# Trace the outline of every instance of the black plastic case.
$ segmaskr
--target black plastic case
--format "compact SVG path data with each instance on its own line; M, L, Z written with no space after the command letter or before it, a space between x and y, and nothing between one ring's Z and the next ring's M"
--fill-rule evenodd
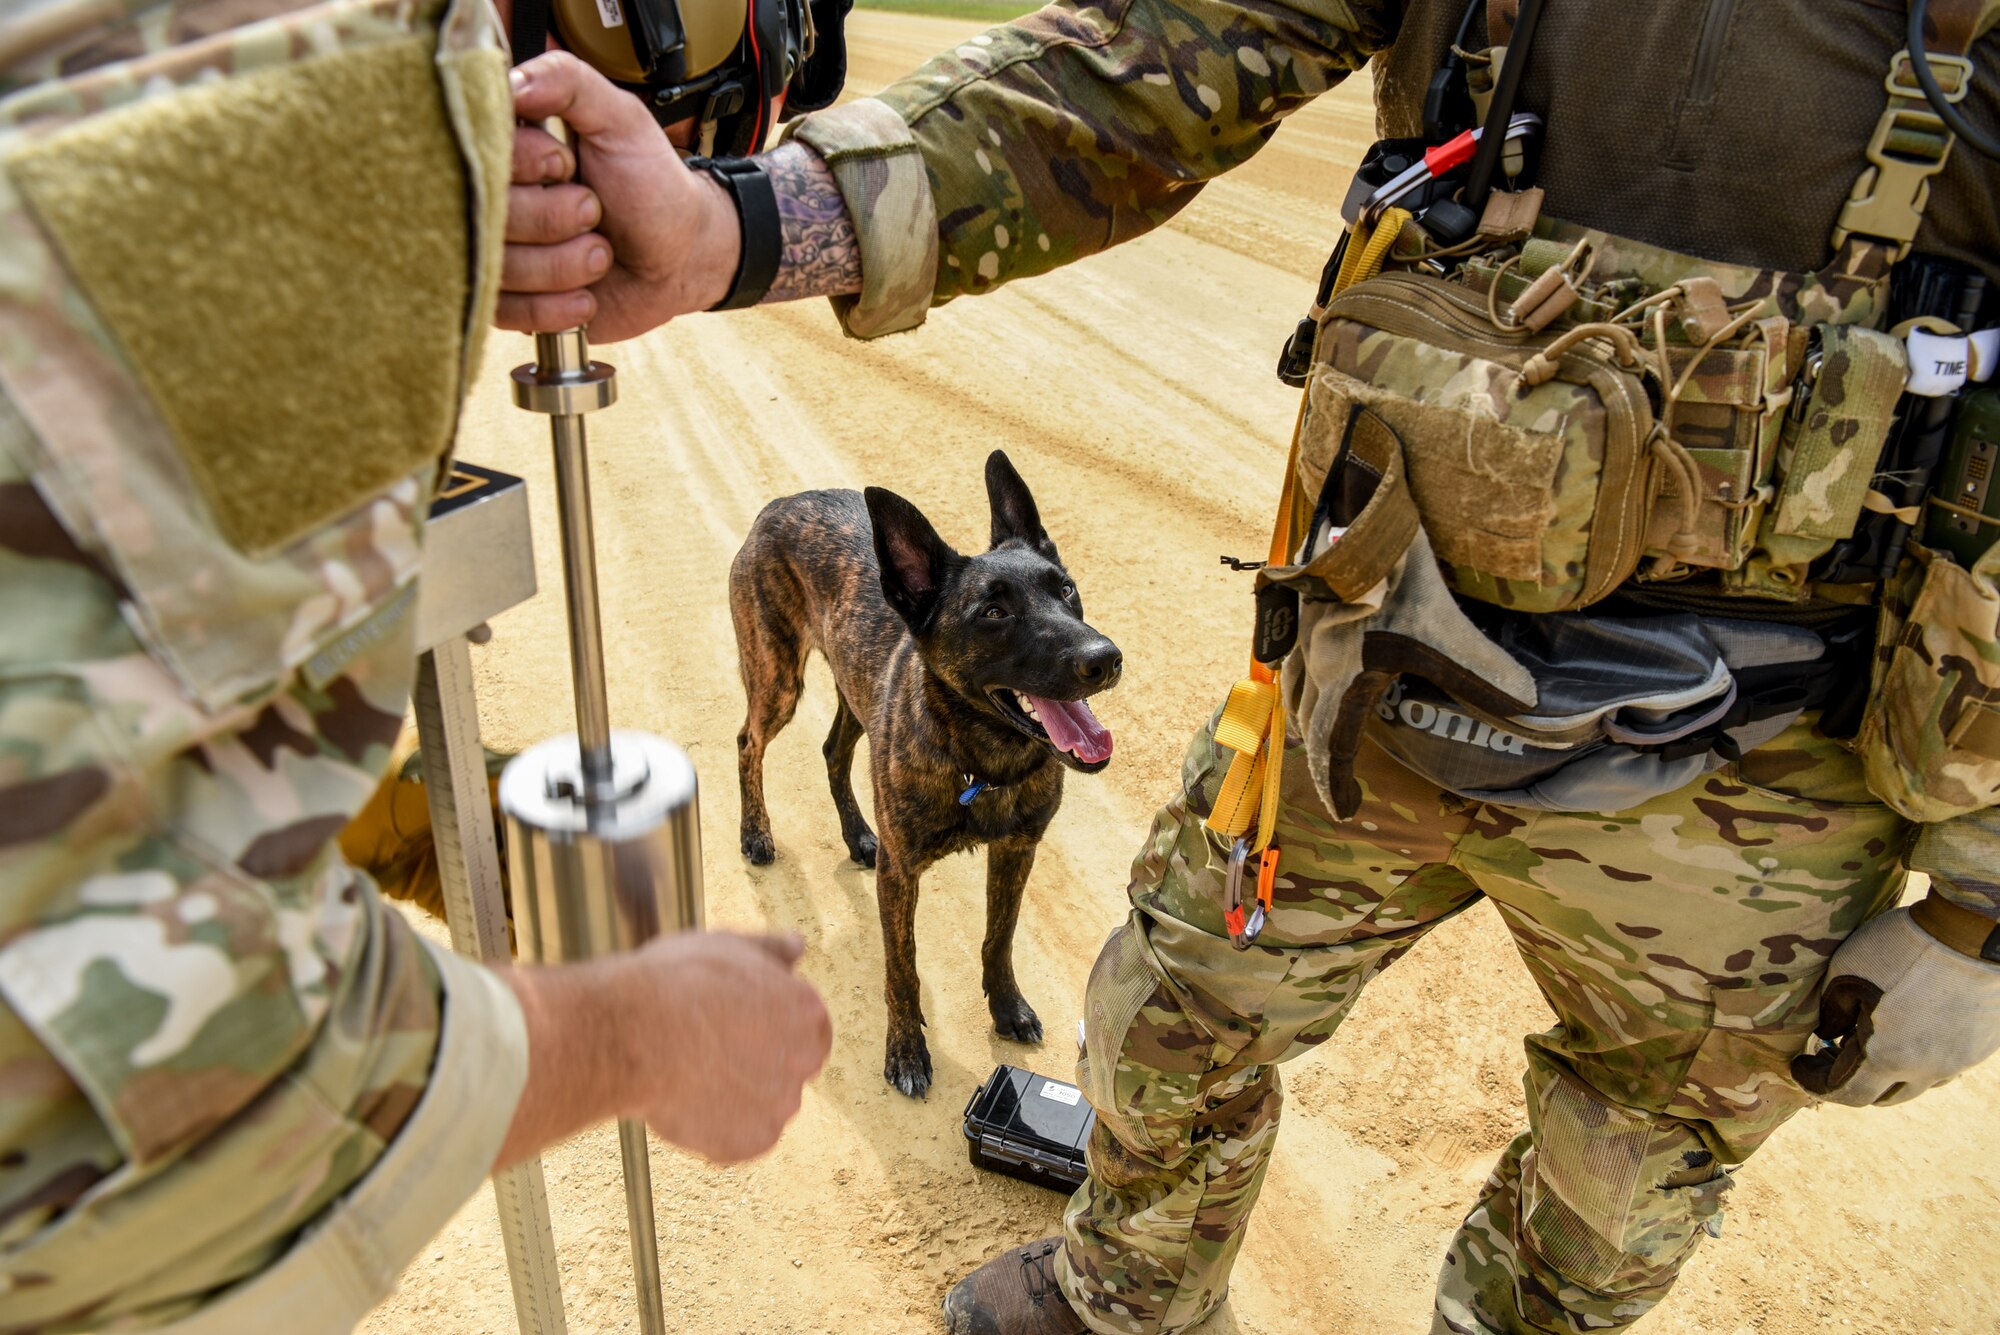
M964 1114L964 1129L971 1164L1069 1194L1086 1178L1085 1145L1094 1123L1094 1112L1076 1086L1004 1064L971 1097Z

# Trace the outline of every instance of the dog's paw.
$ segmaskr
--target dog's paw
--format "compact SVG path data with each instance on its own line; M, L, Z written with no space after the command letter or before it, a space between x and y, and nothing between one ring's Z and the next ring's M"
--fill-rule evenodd
M752 865L770 865L775 859L775 845L773 837L768 833L745 833L741 839L741 852Z
M865 832L857 838L848 842L848 850L853 861L866 868L874 868L877 864L878 843L875 834Z
M996 1032L1003 1038L1026 1044L1039 1044L1043 1037L1043 1028L1036 1013L1025 999L1017 995L1011 999L990 1002Z
M919 1099L925 1098L932 1079L932 1068L930 1055L922 1038L918 1037L912 1042L901 1042L891 1039L884 1070L885 1079L904 1095Z

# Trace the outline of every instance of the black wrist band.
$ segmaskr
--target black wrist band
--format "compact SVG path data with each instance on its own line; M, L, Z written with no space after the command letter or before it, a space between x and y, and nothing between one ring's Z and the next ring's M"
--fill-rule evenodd
M710 310L730 310L753 306L762 300L777 275L782 251L781 221L774 187L759 161L749 158L713 159L693 156L685 164L691 169L706 170L734 200L738 212L741 244L739 262L727 294Z

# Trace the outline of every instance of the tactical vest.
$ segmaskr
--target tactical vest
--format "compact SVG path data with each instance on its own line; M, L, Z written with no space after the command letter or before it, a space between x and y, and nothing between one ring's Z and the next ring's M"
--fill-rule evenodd
M1875 471L1909 373L1902 327L1892 332L1892 272L1913 250L1933 180L1949 161L1954 137L1916 85L1908 51L1885 52L1887 101L1870 136L1849 149L1851 189L1820 269L1800 272L1688 255L1547 215L1541 190L1500 191L1446 235L1393 205L1363 209L1324 275L1320 296L1280 370L1305 389L1287 497L1292 558L1260 572L1259 589L1288 585L1325 596L1301 541L1361 411L1385 423L1400 444L1394 485L1406 488L1452 589L1463 599L1531 615L1577 611L1612 597L1662 608L1700 608L1746 619L1801 619L1841 605L1882 605L1873 687L1858 741L1875 792L1914 820L1938 820L2000 802L2000 545L1967 568L1917 542L1925 501L1889 491ZM2000 5L1936 0L1929 13L1928 63L1948 99L1964 98L1973 72L1965 54L2000 15ZM1480 121L1505 60L1516 3L1487 4L1484 43L1456 42ZM1869 524L1894 530L1887 580L1840 557ZM1547 135L1588 139L1590 125L1551 117ZM1781 145L1769 169L1786 170Z

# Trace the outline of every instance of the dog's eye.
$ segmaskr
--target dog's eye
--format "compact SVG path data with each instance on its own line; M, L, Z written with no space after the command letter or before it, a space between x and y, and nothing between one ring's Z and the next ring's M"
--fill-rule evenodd
M981 614L987 619L1004 619L1007 615L1006 611L997 605L989 605Z
M1062 587L1059 595L1066 600L1072 597L1074 593L1074 586L1066 582Z

